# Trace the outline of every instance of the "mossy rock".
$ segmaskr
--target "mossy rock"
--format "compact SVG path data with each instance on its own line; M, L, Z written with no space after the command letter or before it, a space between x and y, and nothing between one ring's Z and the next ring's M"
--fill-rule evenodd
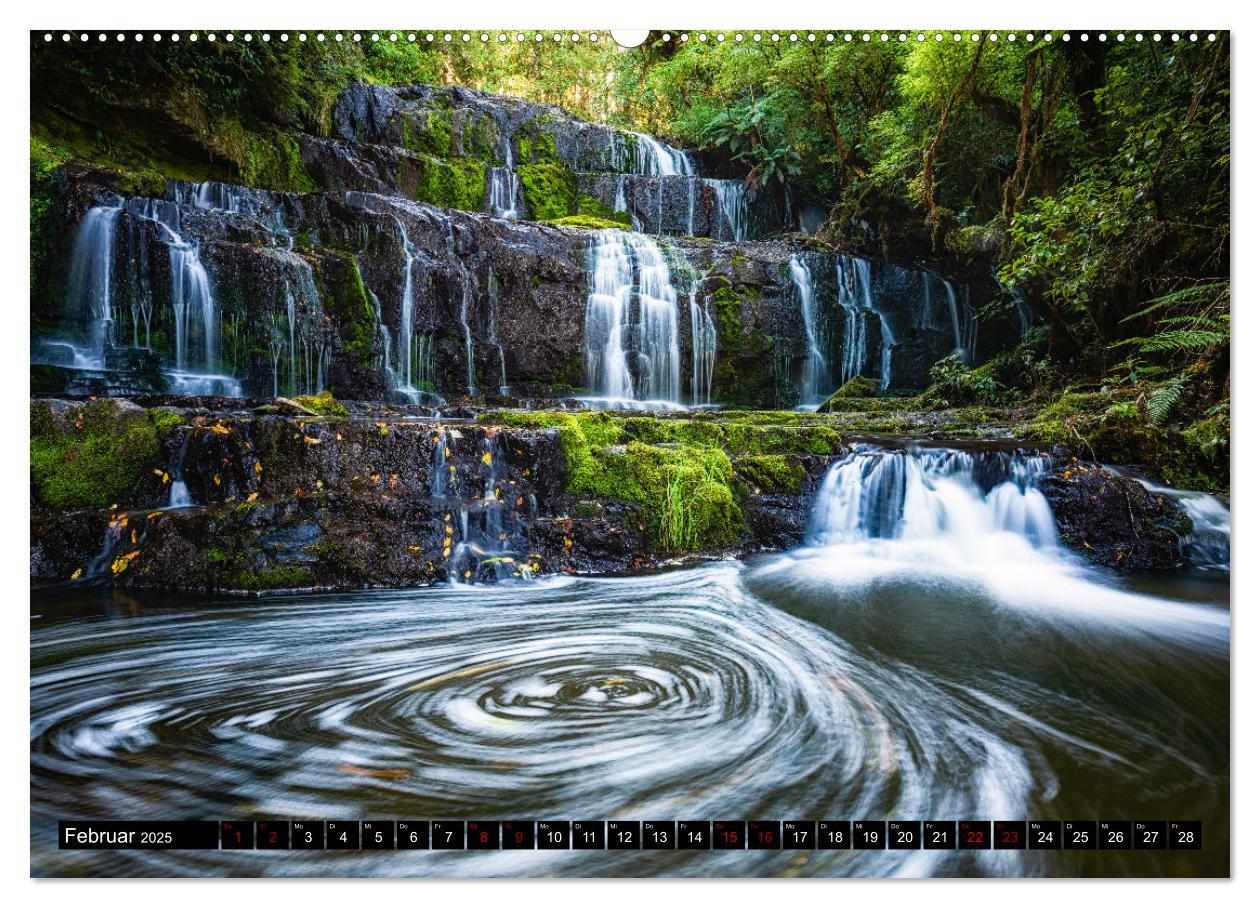
M519 166L517 170L525 200L532 218L536 220L553 220L574 214L576 209L576 198L575 179L568 170L556 164L547 163Z
M326 390L316 395L297 396L293 399L296 403L321 416L344 418L349 417L349 412L345 406L334 397L331 391Z
M58 508L107 507L117 502L138 482L143 472L156 466L159 453L159 427L168 432L171 421L167 416L158 417L130 403L110 400L98 400L57 412L45 401L30 404L30 460L31 478L39 503Z
M607 220L599 217L582 214L551 219L547 222L562 226L594 230L615 229L629 232L630 228L627 224L617 221Z
M485 198L486 166L483 162L469 158L458 158L444 159L427 155L418 155L415 160L417 166L415 196L416 200L440 207L470 211L481 211Z
M873 398L879 394L880 385L877 380L862 376L855 376L843 385L820 407L820 411L827 412L846 409L845 405L857 399Z
M343 350L362 368L369 369L373 368L377 329L376 314L368 295L357 261L354 256L327 250L321 258L316 272L322 284L322 296L326 309L336 319L341 335Z
M802 495L807 473L801 464L782 455L754 455L738 458L733 465L737 476L751 487L755 494L769 494Z

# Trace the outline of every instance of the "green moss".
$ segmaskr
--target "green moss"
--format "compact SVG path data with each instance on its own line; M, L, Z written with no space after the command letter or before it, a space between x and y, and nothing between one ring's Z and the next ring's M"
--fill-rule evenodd
M164 439L178 426L186 424L187 420L177 411L166 408L152 408L147 411L150 419L158 434L159 439Z
M553 390L560 391L570 391L585 388L585 363L582 355L573 355L564 360L552 370L547 381Z
M405 148L414 152L440 157L450 156L453 152L453 116L449 109L431 108L427 110L408 112L402 118L401 123L402 143Z
M798 495L803 494L806 472L799 462L789 460L781 455L752 455L737 459L734 464L735 473L742 480L750 485L756 493Z
M416 157L417 169L415 196L417 200L441 207L471 211L481 211L485 196L486 166L483 162L469 158L443 159L426 155Z
M712 294L718 338L713 378L713 397L729 404L744 406L766 406L776 403L773 371L774 341L765 332L745 323L745 305L755 301L756 291L750 286L733 286L727 283Z
M50 302L57 295L56 282L55 252L58 222L56 211L56 202L61 183L60 167L68 155L63 151L53 149L47 142L31 137L30 144L30 277L33 300L41 296ZM53 305L33 306L36 312L55 312Z
M279 130L261 134L247 133L247 152L240 166L240 177L248 186L279 191L300 192L311 192L318 188L301 159L300 146L294 135Z
M615 229L630 231L629 226L619 221L606 220L595 216L580 214L551 219L547 222L563 226L594 230Z
M353 256L329 250L320 258L317 273L323 285L323 298L327 309L335 318L340 329L343 349L363 368L372 369L377 332L376 314L368 296L357 261Z
M57 508L104 507L117 503L136 483L144 471L155 467L159 451L157 426L145 411L108 400L99 400L69 410L64 419L55 419L47 403L35 402L30 407L31 440L30 445L31 478L40 504Z
M225 589L253 591L295 589L310 587L316 585L316 578L309 569L295 566L279 566L254 570L243 570L231 574L222 585Z
M536 220L552 220L574 214L576 202L576 195L574 177L567 169L555 164L546 163L525 165L517 168L524 196L532 218Z
M576 208L578 215L583 215L606 222L611 222L628 227L631 223L629 211L615 211L595 197L585 194L578 194L576 201Z
M558 157L555 136L541 127L546 121L546 114L516 129L514 138L515 146L515 160L520 164L556 163Z
M877 380L861 376L855 376L839 388L819 409L825 412L846 409L848 404L857 399L876 397L880 390L880 386Z
M292 399L297 403L320 416L325 416L345 418L349 416L349 412L343 404L336 400L331 391L326 390L316 395L299 396Z

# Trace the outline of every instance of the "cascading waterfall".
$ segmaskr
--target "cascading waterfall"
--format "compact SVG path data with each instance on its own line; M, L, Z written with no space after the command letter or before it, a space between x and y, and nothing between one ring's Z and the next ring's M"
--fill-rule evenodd
M806 359L801 375L801 387L800 400L802 406L815 407L825 399L825 387L829 379L830 365L819 341L820 328L815 298L813 279L807 264L794 254L789 257L788 264L792 280L795 286L800 306L806 341Z
M116 225L123 212L135 222L152 224L158 231L160 241L168 248L174 368L164 374L175 394L202 395L242 396L240 383L230 376L216 373L220 366L220 317L210 276L201 259L197 245L186 241L180 233L179 207L172 201L139 198L126 200L121 206L99 206L88 211L81 223L72 248L68 280L67 304L71 312L78 313L86 325L86 344L64 344L71 354L58 364L85 369L105 369L107 351L116 345L115 326L123 313L132 313L134 344L139 347L138 318L145 322L146 348L151 341L152 302L147 277L148 255L145 236L131 228L121 235ZM128 280L120 281L114 269L119 240L126 241Z
M97 206L86 213L79 227L72 247L67 287L67 311L87 318L87 342L81 346L70 344L72 358L67 364L76 368L100 369L105 367L105 352L112 343L113 321L113 261L116 226L122 206Z
M490 210L494 216L510 220L516 220L518 216L517 200L519 189L519 179L515 171L512 144L510 135L504 135L504 166L491 168L490 178L491 182Z
M634 164L637 173L655 176L694 176L694 172L690 159L685 152L666 145L653 137L645 134L635 133Z
M808 545L823 546L857 543L875 539L918 540L945 540L955 545L969 546L996 533L1013 533L1037 549L1056 549L1059 535L1048 501L1036 487L1036 479L1048 468L1044 456L1019 452L991 452L973 453L948 449L890 450L862 444L831 468L820 489L807 534Z
M954 338L956 355L969 366L974 364L978 327L973 309L967 299L960 303L952 283L940 277L946 289L948 309Z
M680 401L681 391L681 357L678 339L678 303L667 262L658 243L645 235L608 229L597 235L592 247L584 341L584 354L588 386L604 398L621 402L636 400L657 403ZM631 371L629 347L633 350L638 374L637 386ZM637 302L638 320L632 325L632 303ZM627 344L631 332L634 344Z
M650 401L679 401L681 396L680 364L681 360L678 336L678 309L677 294L671 283L670 270L660 247L653 239L639 234L629 234L624 238L632 250L638 266L637 298L639 307L639 353L641 398Z
M457 255L453 222L448 221L446 225L447 251L448 259L458 272L460 288L460 321L465 342L467 393L473 397L476 393L474 358L474 347L469 317L472 290L471 283L472 278Z
M846 322L841 373L841 384L856 376L864 374L867 367L867 312L874 312L880 324L880 376L882 389L887 389L891 382L891 359L895 338L888 320L876 302L872 288L870 262L863 259L841 256L837 260L837 279L840 305L845 312Z
M1194 567L1229 573L1231 565L1231 513L1229 507L1212 493L1172 488L1155 483L1136 473L1119 467L1107 466L1108 470L1119 475L1134 479L1150 492L1174 502L1191 521L1193 531L1181 540L1181 552Z
M707 307L698 302L698 282L693 279L689 294L689 307L691 322L692 354L692 401L695 406L709 405L711 401L713 372L716 358L717 338L716 326Z
M723 239L723 221L729 226L729 235L725 238L739 243L746 240L748 213L748 204L743 180L727 179L703 178L702 182L714 191L719 214L718 226L714 233L714 239Z
M588 295L584 329L584 356L587 385L596 395L615 400L633 399L633 381L626 356L624 334L629 323L633 275L632 263L620 231L606 230L600 232L592 242Z

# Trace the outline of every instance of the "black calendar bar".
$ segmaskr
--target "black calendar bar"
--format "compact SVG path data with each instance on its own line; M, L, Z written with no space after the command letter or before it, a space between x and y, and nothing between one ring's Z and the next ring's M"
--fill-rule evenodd
M59 848L66 850L406 850L688 850L709 852L723 850L953 850L962 849L1107 851L1112 850L1201 850L1203 834L1202 821L1194 820L723 820L385 820L59 821Z

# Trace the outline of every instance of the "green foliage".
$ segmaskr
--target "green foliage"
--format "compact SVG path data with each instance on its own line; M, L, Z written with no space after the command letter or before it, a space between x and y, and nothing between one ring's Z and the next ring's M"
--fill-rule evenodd
M30 444L31 479L40 505L57 508L106 507L112 505L135 485L145 470L154 466L158 456L158 427L167 424L167 417L155 417L139 408L109 400L100 400L71 408L62 416L54 416L47 402L33 402L30 406L31 439Z
M806 472L799 462L780 455L753 455L738 458L733 465L737 476L752 487L755 494L774 494L801 495L804 490Z
M843 409L847 403L857 399L870 398L877 396L880 390L880 384L877 380L862 376L855 376L834 392L831 396L819 409L824 412Z
M941 401L949 405L957 405L977 403L999 405L1006 402L1005 390L999 381L994 377L995 365L985 365L972 371L955 353L935 363L929 373L931 384L923 395L924 399Z

